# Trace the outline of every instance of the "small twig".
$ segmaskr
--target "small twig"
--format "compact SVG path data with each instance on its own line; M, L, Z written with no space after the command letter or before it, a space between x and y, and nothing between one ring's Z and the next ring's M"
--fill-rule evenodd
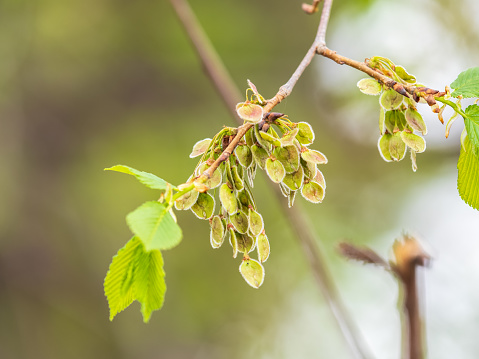
M380 256L376 252L371 249L367 247L357 247L349 243L344 242L339 244L339 249L341 254L345 257L349 259L358 261L362 262L366 264L373 264L384 268L388 270L390 269L388 263Z
M403 341L406 346L405 349L404 357L408 359L421 359L425 358L426 346L425 336L423 332L423 322L421 318L420 306L418 294L417 271L417 266L427 266L431 258L424 250L416 239L410 236L404 236L402 240L394 242L393 249L396 260L396 262L391 266L399 279L404 290L404 309L402 321L403 321Z
M307 13L308 14L312 14L316 13L319 9L319 3L322 1L320 0L314 0L312 4L303 3L302 6L303 11Z

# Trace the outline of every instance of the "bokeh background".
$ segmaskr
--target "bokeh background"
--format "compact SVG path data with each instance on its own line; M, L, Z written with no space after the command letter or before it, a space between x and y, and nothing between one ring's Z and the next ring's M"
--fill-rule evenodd
M209 245L209 226L189 212L177 214L185 235L180 246L164 253L168 289L164 307L144 325L137 302L110 322L102 283L112 257L131 237L123 217L142 203L158 196L128 176L102 171L113 164L124 164L159 175L172 183L185 182L197 162L187 158L194 143L233 123L205 75L168 1L76 0L0 0L0 359L169 358L176 359L263 358L351 358L345 343L314 281L306 260L263 175L258 175L255 194L273 250L266 264L266 279L260 291L248 287L238 273L239 259L232 259L229 246L214 251ZM295 121L309 121L317 132L314 148L326 153L330 162L322 168L328 184L325 202L316 206L297 199L296 203L315 230L340 294L375 358L400 358L400 320L397 308L397 283L386 272L341 259L336 245L343 240L372 247L385 256L390 256L390 246L405 231L418 235L435 260L422 279L430 358L477 358L479 351L479 260L479 213L460 201L456 188L461 120L453 128L449 140L444 138L444 128L425 106L420 107L429 127L427 152L418 156L419 171L412 173L408 159L396 164L382 162L376 147L378 108L377 98L361 95L354 84L364 75L323 58L316 58L299 82L292 95L277 108ZM389 57L416 75L421 82L439 90L452 82L460 71L479 64L479 2L436 0L390 2L385 0L344 0L335 2L327 38L329 47L358 61L376 55ZM203 0L190 3L242 92L249 77L265 97L271 97L292 73L314 38L319 17L302 14L300 1L249 0L237 1Z

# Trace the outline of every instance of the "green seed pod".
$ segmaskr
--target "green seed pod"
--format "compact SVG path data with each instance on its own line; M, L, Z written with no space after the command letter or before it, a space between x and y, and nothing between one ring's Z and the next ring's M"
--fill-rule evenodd
M414 150L410 149L410 156L412 164L412 168L413 172L416 172L417 170L416 153Z
M380 105L379 120L379 130L381 135L382 135L386 132L385 119L385 111Z
M424 152L426 148L426 144L424 138L421 137L412 133L405 132L401 132L400 134L401 138L405 144L411 148L414 152L419 153Z
M258 258L262 264L264 262L268 259L270 252L270 245L268 239L268 238L264 232L258 236L256 240L257 244L256 246L258 254Z
M293 145L297 135L298 135L299 129L300 128L295 128L295 129L285 132L280 140L281 142L281 146L284 147Z
M248 181L250 186L253 188L254 186L254 180L256 173L256 162L252 162L254 163L248 168L246 173L246 177Z
M188 156L191 158L197 157L197 156L201 155L206 152L207 148L208 149L211 142L211 140L210 138L206 138L197 142L193 147L191 154Z
M275 148L273 152L273 156L282 163L287 173L291 173L297 171L299 167L299 159L300 157L298 149L294 146L288 146L284 147L279 147Z
M402 66L396 65L394 69L394 70L399 77L406 82L409 83L413 84L416 83L416 79L414 75L409 74Z
M177 199L175 202L175 208L178 210L187 210L191 208L196 202L198 198L199 193L195 190L191 190Z
M229 230L230 236L229 240L233 250L233 258L236 258L238 253L238 244L236 234L234 230L235 229L230 228Z
M267 159L269 156L267 152L261 147L255 144L251 148L252 154L255 161L260 167L260 168L264 169L265 167L265 163Z
M236 110L239 116L246 122L252 123L256 123L260 122L263 118L263 107L260 106L256 104L250 103L238 103L236 107Z
M303 147L301 151L301 158L308 162L311 162L317 164L325 164L327 163L327 159L325 155L320 152L315 150L311 150L305 147Z
M263 230L264 229L264 225L262 216L252 208L249 208L248 219L248 226L251 233L254 237L258 236Z
M281 144L280 140L269 133L267 132L259 131L260 135L263 139L269 143L274 146L281 146Z
M245 188L242 190L237 192L237 199L240 204L244 207L248 207L248 205L250 205L248 196Z
M262 138L259 128L260 127L256 124L254 127L254 132L256 140L256 141L268 154L271 153L273 145L269 142Z
M304 178L306 178L311 179L315 177L317 171L317 167L315 163L304 161L302 158L300 161L302 168L303 166L304 174Z
M213 189L218 187L223 181L222 170L218 167L213 173L211 177L205 182L205 184L209 189ZM210 168L210 165L209 165L205 162L199 166L198 172L197 170L199 176L201 174L205 171Z
M239 173L238 168L237 166L232 166L231 169L232 178L234 182L234 185L237 190L239 190L243 189L244 186L243 181Z
M381 136L378 141L378 148L382 158L387 162L391 162L392 160L391 155L389 149L389 144L391 137L392 139L392 134L388 133Z
M209 219L213 214L215 207L215 201L213 197L209 193L205 192L206 193L199 193L196 203L191 207L192 212L200 219Z
M225 228L222 219L217 214L210 219L210 225L211 229L210 234L210 242L213 248L220 248L224 240L225 234Z
M408 108L405 113L405 117L407 122L413 129L422 133L422 135L426 135L427 131L427 128L425 123L422 117L419 112L418 112L413 108Z
M254 131L253 127L252 129L251 127L245 134L244 136L246 143L249 147L253 146L255 142Z
M238 161L243 167L248 168L251 164L253 160L252 155L250 148L246 145L238 145L235 150L235 154Z
M322 187L318 184L314 182L308 182L310 183L305 183L302 188L301 191L302 196L307 200L313 203L321 203L324 197L324 191Z
M403 131L407 123L403 112L399 110L392 110L390 111L386 111L385 116L385 126L389 133L393 133L399 131Z
M285 184L281 183L280 182L279 187L280 189L282 194L284 197L288 197L290 192L289 186L288 188Z
M398 133L393 134L389 142L389 150L391 157L392 161L399 161L403 159L406 153L406 145L402 139L401 136L401 132L396 132Z
M279 183L284 179L286 172L284 167L282 163L278 160L274 160L270 158L269 157L266 161L265 167L267 174L273 182L278 183Z
M310 124L305 122L298 122L297 125L299 130L297 136L296 134L296 139L303 145L308 145L313 143L315 138L315 135L313 130Z
M301 188L303 182L304 174L303 166L299 166L298 170L297 171L290 174L286 174L283 180L283 182L290 190L295 191Z
M404 97L395 91L391 89L389 90L385 90L380 97L380 103L382 107L386 110L393 110L399 108L403 101Z
M288 196L288 206L289 208L293 207L294 201L295 200L297 191L290 191L290 192Z
M248 217L241 211L237 211L236 213L229 216L229 220L230 222L234 227L236 231L242 234L245 234L248 230Z
M263 266L257 261L248 257L244 257L239 269L242 276L248 284L254 288L258 288L263 284L265 274Z
M238 209L237 204L237 202L234 191L233 189L229 187L227 183L225 183L221 185L219 192L219 198L222 205L226 212L230 215L236 213Z
M357 83L357 87L359 88L362 93L369 95L379 95L382 89L382 87L380 83L376 80L371 78L366 78L361 80Z
M317 170L314 179L311 181L318 183L325 191L326 187L326 184L325 179L321 171L319 170Z
M250 236L247 234L243 234L237 233L236 235L238 246L238 252L240 252L246 254L250 252L255 249L255 245L256 243L255 239Z

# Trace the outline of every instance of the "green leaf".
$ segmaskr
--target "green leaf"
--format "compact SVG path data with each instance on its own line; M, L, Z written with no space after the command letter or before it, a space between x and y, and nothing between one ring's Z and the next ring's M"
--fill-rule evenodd
M249 258L243 260L240 266L239 270L241 274L247 283L254 288L259 288L262 284L264 280L264 276L265 274L263 266L257 261L253 259Z
M149 320L153 311L158 310L163 306L166 289L166 285L164 279L165 273L163 269L163 259L160 250L151 250L150 252L142 251L137 263L137 267L135 277L135 286L136 298L141 304L141 310L144 322L147 323Z
M166 290L166 285L164 280L163 259L159 250L146 251L142 242L139 238L135 236L114 256L104 282L104 291L108 301L110 310L110 320L127 307L135 300L141 303L141 311L143 315L144 322L148 322L153 311L161 308L163 304Z
M459 74L457 78L450 86L454 90L451 95L456 98L462 96L465 98L475 97L479 97L479 67L475 67L467 70Z
M135 176L138 180L140 182L150 188L160 190L165 190L167 186L167 182L153 174L146 172L140 171L130 167L122 165L118 165L108 168L103 169L105 170L114 171L129 174ZM176 188L175 185L171 187Z
M135 270L137 261L143 248L142 242L137 237L133 237L123 248L122 247L113 258L104 281L104 292L108 301L110 312L110 320L112 320L117 314L125 309L135 300L134 279Z
M457 182L459 194L464 201L472 207L479 211L479 149L474 147L467 135L464 141L464 148L462 146L457 166L458 168L458 180Z
M127 215L126 219L128 225L132 231L143 243L147 251L155 249L170 249L179 244L182 238L182 233L180 228L171 215L164 204L155 201L151 201L145 203L132 212Z
M464 119L466 129L468 136L474 147L479 148L479 105L471 105L466 108L465 112L466 116Z

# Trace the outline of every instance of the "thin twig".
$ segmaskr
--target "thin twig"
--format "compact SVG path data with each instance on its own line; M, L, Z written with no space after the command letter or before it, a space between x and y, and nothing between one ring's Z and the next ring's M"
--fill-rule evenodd
M313 275L321 290L351 351L354 358L367 358L371 357L365 343L348 314L327 268L324 256L318 246L316 237L313 233L311 225L307 222L304 214L295 207L289 209L278 187L274 187L276 195L287 218L309 262ZM316 53L319 46L323 44L332 4L332 0L325 0L316 38L303 60L288 82L282 86L276 95L268 101L264 108L265 115L290 94L294 86ZM228 158L245 133L254 125L244 124L238 128L238 132L222 154L208 170L197 179L204 180L209 178L219 165ZM221 79L220 83L229 82L231 86L235 86L229 76L222 77L218 72L213 78L208 71L211 80L216 84L215 79ZM188 7L186 0L170 0L174 6L181 2L181 7ZM230 103L234 104L241 99L238 94L238 99L230 100L224 99L225 104ZM203 63L208 62L211 56L201 57ZM193 42L194 46L203 46L198 42ZM201 32L202 30L193 28L193 32ZM199 56L205 52L197 49ZM208 47L207 51L214 51L213 47ZM216 67L204 65L205 67L215 69ZM223 96L223 91L217 91ZM181 15L179 20L184 21ZM234 119L239 120L235 114ZM194 27L191 22L189 27ZM218 68L224 68L223 64ZM195 25L200 26L196 21Z
M307 13L308 14L312 14L316 13L319 9L319 3L322 1L320 0L314 0L312 4L303 3L302 6L303 11Z

